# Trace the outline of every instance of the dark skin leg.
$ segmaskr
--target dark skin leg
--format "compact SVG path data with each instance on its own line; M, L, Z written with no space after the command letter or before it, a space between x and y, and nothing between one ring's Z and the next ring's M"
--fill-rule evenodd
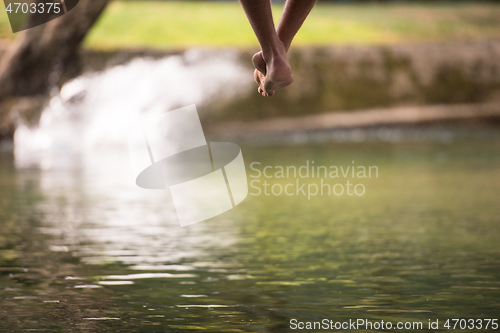
M284 45L278 36L274 24L272 13L270 0L240 0L261 47L262 57L265 63L264 67L266 75L260 79L260 83L259 92L266 96L272 96L275 90L279 89L292 83L293 80L290 65L287 57L286 50Z
M291 74L287 77L285 67L291 68L286 55L294 37L302 25L315 4L317 0L288 0L286 4L276 32L271 31L271 26L274 31L274 26L270 4L270 0L240 0L243 6L261 46L262 50L254 55L252 60L256 69L254 73L254 77L259 86L259 93L265 96L270 96L274 95L274 91L292 83L293 79Z

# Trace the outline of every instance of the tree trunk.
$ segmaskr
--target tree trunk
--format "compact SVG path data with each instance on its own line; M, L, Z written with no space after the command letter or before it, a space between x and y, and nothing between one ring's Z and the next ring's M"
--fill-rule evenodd
M85 36L106 6L109 0L80 0L79 4L72 10L60 17L47 23L22 32L15 43L11 45L0 60L0 102L11 96L29 96L46 93L48 87L60 84L62 76L76 59L78 50ZM44 0L37 0L43 3Z

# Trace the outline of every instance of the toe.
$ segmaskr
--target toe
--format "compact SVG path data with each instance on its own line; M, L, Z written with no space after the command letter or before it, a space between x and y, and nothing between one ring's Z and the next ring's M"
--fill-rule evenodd
M259 94L260 94L265 97L270 97L274 95L276 93L273 91L264 91L260 86L258 89Z
M260 87L261 83L259 72L260 71L256 70L254 72L254 79L256 83L257 83Z

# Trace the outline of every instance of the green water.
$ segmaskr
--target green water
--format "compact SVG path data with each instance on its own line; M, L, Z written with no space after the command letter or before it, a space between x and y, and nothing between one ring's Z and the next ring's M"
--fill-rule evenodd
M89 185L90 176L85 170L67 171L14 170L12 156L3 153L0 175L0 331L10 332L38 329L48 331L157 332L292 332L290 320L306 321L365 319L374 322L422 322L424 330L428 331L428 321L439 321L439 330L443 332L446 319L500 319L500 137L463 139L444 143L430 141L390 143L326 144L274 147L242 146L249 179L257 174L248 167L255 161L261 166L301 166L312 160L316 165L335 166L378 166L378 177L326 179L329 183L362 183L366 190L363 196L316 195L309 200L303 195L249 195L243 203L228 213L190 227L180 228L172 214L172 208L164 194L144 192L140 200L121 188L111 193L101 189L102 181ZM296 179L270 178L269 183L286 185ZM319 183L319 179L300 179L305 183Z

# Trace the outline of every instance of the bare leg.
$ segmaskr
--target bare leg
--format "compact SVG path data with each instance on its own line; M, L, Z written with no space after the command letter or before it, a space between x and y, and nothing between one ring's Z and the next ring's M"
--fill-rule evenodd
M314 6L317 0L287 0L283 12L282 16L278 25L277 32L280 39L283 43L287 51L289 50L291 44L294 37L301 27L307 17Z
M317 0L287 0L277 30L277 35L284 46L287 53L294 38L315 4ZM261 78L266 76L266 62L261 51L253 55L253 62L256 69L254 76L258 84Z
M275 28L273 20L270 0L240 0L261 47L261 56L264 62L262 69L265 75L256 76L259 86L259 92L266 96L270 96L274 95L274 91L292 83L293 79L289 62L287 58L285 46L279 38Z

